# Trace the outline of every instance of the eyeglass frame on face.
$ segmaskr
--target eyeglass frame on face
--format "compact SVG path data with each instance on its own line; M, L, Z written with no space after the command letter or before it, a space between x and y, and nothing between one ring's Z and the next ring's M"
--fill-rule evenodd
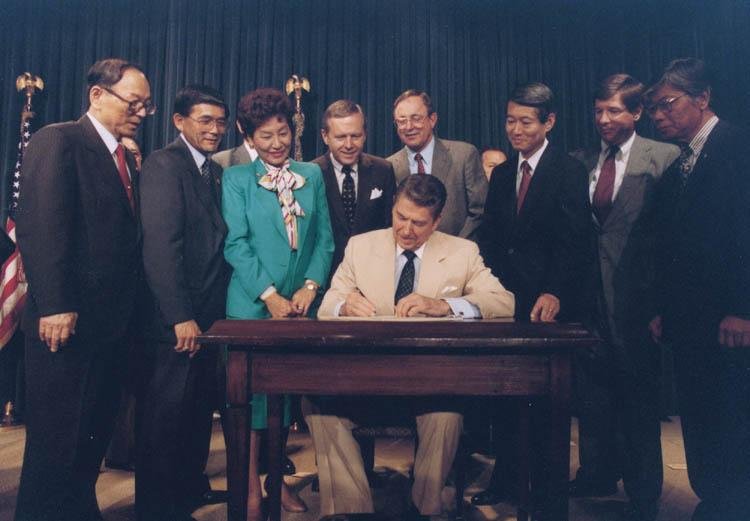
M658 111L668 114L672 112L674 102L686 96L691 95L688 93L684 93L681 95L661 100L655 103L648 105L644 107L647 113L652 117Z
M212 118L207 116L205 117L197 118L197 119L190 116L184 116L195 122L201 127L206 129L210 129L215 125L218 130L226 130L228 124L228 120L224 118Z
M147 116L153 115L157 111L157 106L150 99L146 100L137 99L135 100L128 100L123 97L110 88L103 85L97 85L103 90L114 96L128 105L127 108L128 115L136 115L141 109L145 109Z
M413 127L422 127L428 119L430 115L413 114L407 117L394 119L394 124L397 129L402 129L407 127L410 122Z

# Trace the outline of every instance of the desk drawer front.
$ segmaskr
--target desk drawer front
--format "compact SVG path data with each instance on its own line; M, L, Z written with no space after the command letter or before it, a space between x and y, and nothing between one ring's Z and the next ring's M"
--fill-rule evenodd
M257 353L253 355L251 384L254 392L308 394L456 395L546 395L550 388L550 370L549 357L532 355L488 355L474 356L440 355L308 355L295 353L273 354Z

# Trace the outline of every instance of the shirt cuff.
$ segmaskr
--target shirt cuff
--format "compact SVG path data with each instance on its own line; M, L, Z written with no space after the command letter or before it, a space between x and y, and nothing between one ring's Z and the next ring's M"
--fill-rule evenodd
M272 285L271 284L260 296L260 300L264 301L273 294L277 292L276 288Z
M448 303L453 313L453 315L461 317L466 319L481 318L481 313L478 307L462 298L445 298L444 300Z

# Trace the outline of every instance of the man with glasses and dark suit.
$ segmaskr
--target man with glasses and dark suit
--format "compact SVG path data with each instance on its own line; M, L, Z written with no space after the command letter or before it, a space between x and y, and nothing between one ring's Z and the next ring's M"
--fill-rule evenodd
M132 156L118 143L122 137L133 137L144 118L155 112L148 80L139 67L119 58L97 61L87 72L89 111L78 121L50 125L37 132L28 144L22 169L23 184L16 218L18 243L30 287L22 326L26 336L27 426L26 446L15 515L16 521L101 521L95 490L101 462L110 439L118 405L134 326L141 275L136 166Z
M679 143L682 151L678 159L663 176L657 195L657 276L655 280L655 315L650 325L653 338L668 342L673 348L682 427L690 484L702 501L692 519L732 521L747 519L750 514L750 406L750 195L750 161L747 153L748 133L717 117L711 106L712 87L709 73L702 60L684 57L670 62L659 81L646 92L646 109L662 137Z
M212 428L212 416L217 394L217 350L200 350L196 337L216 320L225 318L226 295L230 271L222 253L227 230L221 214L221 169L209 156L218 149L227 125L227 108L220 93L211 87L192 84L180 90L175 98L173 122L181 134L170 145L151 154L143 164L143 182L140 188L144 266L153 306L146 328L145 348L142 355L143 385L138 401L139 431L136 466L136 513L140 521L188 521L191 511L204 504L226 501L226 495L211 490L204 470Z

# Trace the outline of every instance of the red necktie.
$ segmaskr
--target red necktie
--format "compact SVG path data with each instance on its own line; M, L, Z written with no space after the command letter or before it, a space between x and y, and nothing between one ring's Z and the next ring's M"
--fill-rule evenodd
M125 148L119 143L116 149L117 166L120 179L124 187L132 210L134 211L135 209L132 186L128 173L125 156Z
M531 168L527 161L523 161L521 165L522 177L517 196L517 213L519 213L523 205L525 197L527 193L531 178Z
M417 173L420 174L426 174L425 169L423 157L422 158L421 154L417 153L415 156L415 160L417 164Z
M615 157L619 149L615 144L609 148L608 154L601 168L592 200L593 211L599 223L602 224L606 221L611 209L614 190L615 175L616 171L615 164Z

